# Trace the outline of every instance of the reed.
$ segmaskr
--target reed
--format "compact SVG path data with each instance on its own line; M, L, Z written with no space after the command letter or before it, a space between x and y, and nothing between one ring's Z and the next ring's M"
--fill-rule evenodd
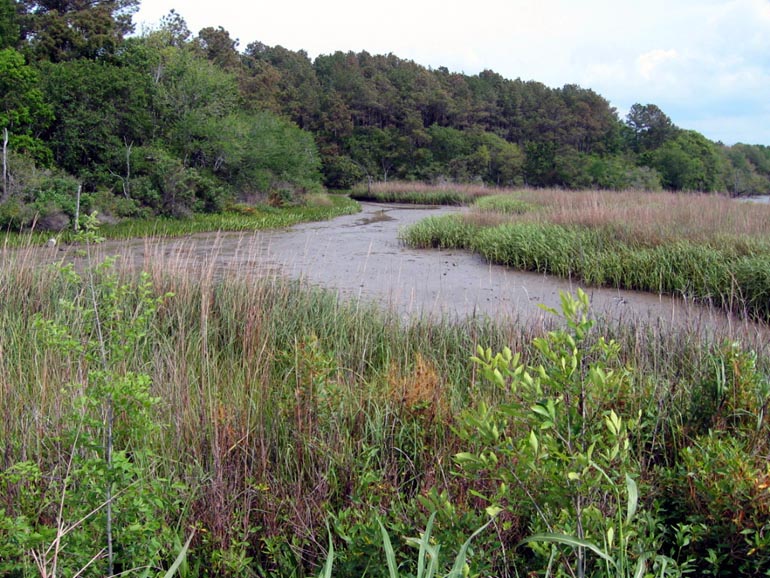
M417 247L473 249L491 262L521 269L580 279L589 285L606 286L686 297L767 321L770 286L765 270L770 251L770 207L737 202L717 196L658 193L542 190L523 191L506 196L487 197L477 202L472 211L457 217L426 220L403 231L401 237L406 244Z
M477 199L494 193L499 190L481 185L450 183L435 185L419 182L397 181L362 183L354 187L350 194L353 199L381 202L421 204L452 205L469 205Z
M504 403L507 395L479 378L469 358L478 345L500 349L508 345L536 366L539 353L531 343L547 329L487 318L459 320L404 319L362 303L341 301L336 295L257 270L250 278L226 278L217 273L212 260L191 268L180 254L154 254L147 268L154 294L174 293L153 315L145 338L125 361L125 369L150 376L157 428L145 440L159 458L146 475L180 489L175 507L167 510L162 524L178 529L180 544L197 527L188 557L190 572L245 575L250 572L292 575L311 572L326 557L326 523L331 520L336 547L335 567L352 574L374 538L380 551L378 517L383 517L391 533L411 535L429 519L428 503L441 508L433 534L440 543L462 543L484 520L479 494L491 489L456 476L453 456L465 449L455 430L465 408ZM76 331L88 321L66 304L83 290L64 269L40 266L38 248L0 251L0 459L5 473L13 464L30 463L55 477L68 457L60 441L73 405L65 384L82 381L82 361L47 347L32 324L35 316L56 320ZM645 474L653 481L652 463L676 459L677 450L687 444L686 426L695 391L714 376L714 359L725 359L721 343L742 340L742 348L759 352L759 369L768 371L768 340L735 329L710 336L700 331L668 331L636 322L614 323L599 319L588 341L605 337L617 339L622 363L638 370L640 386L631 405L644 407L644 417L659 434L641 441L650 468ZM57 504L47 485L0 474L0 521L25 519L33 529L43 526ZM526 535L527 519L507 518L496 534L476 538L474 562L495 573L514 561L501 555L500 544L514 544ZM120 282L133 287L138 283L133 263L117 264ZM740 271L747 278L762 277L762 262ZM9 526L0 524L0 554L5 543ZM564 247L579 234L565 227ZM411 558L402 548L396 548L402 560Z

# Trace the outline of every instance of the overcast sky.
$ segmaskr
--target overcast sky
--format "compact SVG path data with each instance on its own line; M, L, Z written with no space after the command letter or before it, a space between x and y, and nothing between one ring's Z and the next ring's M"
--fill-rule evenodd
M253 41L307 52L311 58L340 50L378 54L389 53L434 68L445 66L452 71L474 74L489 68L509 79L536 80L555 88L571 83L595 90L617 108L622 119L633 103L656 103L679 127L697 130L714 141L770 145L770 0L391 0L374 3L360 0L273 0L269 2L219 0L190 3L177 0L142 0L142 7L134 19L138 30L153 26L173 8L184 17L193 34L206 26L222 27L240 41L240 50Z

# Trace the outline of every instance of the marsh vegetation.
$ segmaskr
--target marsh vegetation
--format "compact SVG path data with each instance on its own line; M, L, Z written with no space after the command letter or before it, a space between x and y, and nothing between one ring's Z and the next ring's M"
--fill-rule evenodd
M3 171L0 181L0 227L6 235L0 249L0 576L311 576L497 576L758 576L770 573L769 340L728 331L696 332L637 319L614 320L590 310L586 293L563 294L552 325L516 323L493 315L454 318L403 317L282 276L217 276L214 267L191 267L180 253L158 252L143 274L129 263L98 258L87 214L102 214L101 236L162 238L212 230L254 231L357 210L350 200L316 195L376 179L463 183L438 187L398 183L360 185L353 194L378 200L474 205L466 215L428 220L403 234L413 246L469 249L498 264L572 278L576 283L623 287L696 299L766 325L770 312L770 262L768 206L744 206L716 196L497 189L492 185L727 192L736 197L770 192L770 147L746 144L725 146L675 124L656 104L633 104L626 119L590 88L507 79L488 69L475 76L428 68L396 56L337 52L316 58L255 40L243 49L222 27L191 32L181 15L172 10L154 30L132 36L137 0L62 1L0 0L0 127ZM54 257L72 241L85 253L76 267Z
M477 252L493 263L575 279L590 286L607 286L690 298L766 321L770 315L770 211L765 205L738 203L726 197L713 195L678 195L666 193L539 190L491 191L475 200L469 213L426 220L406 230L401 237L408 245L419 247L461 248Z
M506 576L537 572L557 575L628 576L639 567L655 575L761 574L769 568L767 528L770 511L767 468L770 389L767 341L728 341L723 334L705 336L628 320L620 323L592 315L584 294L565 295L551 325L534 327L483 317L450 320L410 319L338 299L335 294L278 277L244 280L181 267L168 256L144 275L110 262L76 273L70 268L42 268L28 255L29 249L3 251L0 272L0 455L0 570L13 576L39 575L55 562L59 573L101 575L107 573L105 487L111 488L113 568L161 576L192 537L180 575L312 575L328 560L338 576L411 574L421 564L413 543L432 561L430 546L440 544L446 571L474 531L493 520L463 553L471 573ZM511 214L528 218L527 226L575 226L598 209L596 193L577 194L565 214L584 214L573 222L543 223L548 211L532 193L511 199L489 197L464 221L477 235L482 222L506 227ZM104 460L107 424L113 444L111 463ZM725 208L718 217L725 223L739 219ZM624 239L637 235L631 223Z

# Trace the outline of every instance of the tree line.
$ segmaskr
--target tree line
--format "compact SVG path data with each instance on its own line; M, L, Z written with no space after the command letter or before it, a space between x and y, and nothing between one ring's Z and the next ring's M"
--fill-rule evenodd
M553 89L539 82L506 79L489 69L475 76L425 67L394 55L342 52L310 58L305 52L251 42L243 50L224 28L207 27L193 35L182 16L172 10L154 30L135 36L133 18L140 0L0 0L0 124L3 168L0 195L0 225L7 228L67 226L76 211L73 191L81 186L83 209L95 208L113 217L161 215L177 216L199 211L219 211L235 200L271 199L280 202L322 187L345 189L365 179L479 182L503 186L627 188L728 191L735 196L770 192L770 151L766 146L713 143L697 132L678 128L655 104L634 105L624 120L599 93L572 84Z

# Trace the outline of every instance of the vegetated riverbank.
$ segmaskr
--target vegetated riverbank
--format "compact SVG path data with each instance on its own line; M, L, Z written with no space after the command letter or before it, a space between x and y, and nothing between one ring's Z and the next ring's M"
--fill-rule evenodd
M471 249L491 262L516 268L578 279L591 286L607 286L690 298L767 321L770 316L770 208L760 205L746 205L723 197L685 194L613 192L522 191L479 198L470 213L462 216L427 220L404 233L403 238L410 246Z
M176 238L204 232L215 232L219 231L240 232L278 229L310 221L315 222L355 213L359 210L359 205L347 196L336 194L314 194L306 196L301 204L279 207L274 207L266 204L254 205L233 205L219 213L197 213L185 218L126 219L115 223L102 223L99 228L99 235L107 239L135 239L147 237L160 238ZM5 232L2 241L2 247L20 248L47 244L52 237L60 245L67 245L75 240L77 232L71 229L58 232L33 230L21 233Z
M351 198L365 202L390 203L409 203L425 205L433 204L444 205L466 206L471 204L479 198L493 194L496 189L483 185L448 183L437 186L419 182L390 181L392 182L378 182L360 183L351 189Z
M213 267L185 268L174 254L154 254L148 278L139 280L133 267L82 274L41 268L19 251L3 251L0 272L0 457L0 572L35 575L35 556L55 557L60 572L72 573L96 558L85 574L104 575L107 541L104 487L114 490L112 530L116 568L149 567L160 573L192 532L187 575L307 575L328 555L327 526L335 547L335 576L387 575L378 519L390 530L399 565L414 571L414 551L400 539L419 534L435 511L434 539L451 553L499 508L495 525L475 538L470 570L491 575L515 575L555 565L567 573L586 563L589 573L602 570L598 559L578 561L571 548L517 546L520 540L542 530L572 534L579 530L615 560L635 564L647 551L666 556L672 571L760 574L768 570L767 407L770 394L766 353L754 356L767 342L739 343L639 322L598 320L592 328L583 322L578 305L566 333L479 317L449 320L400 317L281 277L217 278ZM533 390L504 355L495 362L503 381L485 379L494 356L470 362L478 347L520 352L537 386ZM104 443L110 416L114 442L112 467L105 466ZM566 426L576 437L570 449L558 446ZM635 516L625 516L633 489L639 500ZM62 529L73 528L57 542Z

